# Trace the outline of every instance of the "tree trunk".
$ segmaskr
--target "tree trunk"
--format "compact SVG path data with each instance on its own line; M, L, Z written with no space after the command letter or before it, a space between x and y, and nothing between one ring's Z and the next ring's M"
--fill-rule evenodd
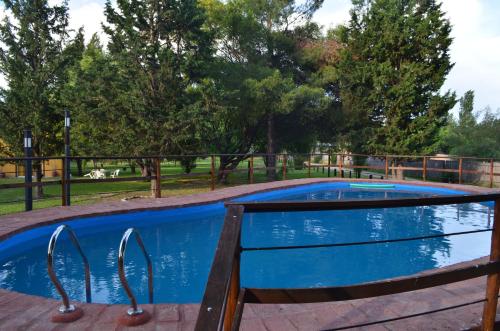
M266 151L267 157L266 156L267 162L267 168L266 172L268 181L272 181L276 180L276 162L274 134L274 118L272 113L269 113L267 117L267 147Z
M128 163L130 167L130 171L132 175L135 175L136 173L136 163L134 161L130 160L129 159Z
M42 161L38 161L34 163L36 175L36 182L41 184L43 176ZM35 198L38 199L42 199L44 194L42 185L37 185Z
M82 177L83 175L83 163L81 159L77 159L76 161L77 165L77 176Z
M218 183L228 184L228 181L229 171L236 169L240 162L246 158L246 156L235 156L237 157L229 156L221 156L219 160L219 165L216 177Z

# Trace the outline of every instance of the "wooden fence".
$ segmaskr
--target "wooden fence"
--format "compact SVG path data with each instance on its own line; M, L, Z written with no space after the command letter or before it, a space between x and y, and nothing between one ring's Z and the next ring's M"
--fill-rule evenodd
M487 275L486 299L421 313L417 316L460 307L480 302L484 302L481 330L492 331L494 328L500 280L498 276L500 269L500 193L472 195L376 200L312 201L250 202L240 202L226 203L227 210L222 231L208 280L195 329L197 331L228 330L238 330L241 320L245 303L270 304L312 303L361 299L418 290L466 280ZM355 285L331 287L282 289L244 288L240 282L240 265L242 252L250 250L276 250L320 247L351 246L373 244L383 242L387 243L467 234L491 230L491 249L489 262L472 266L434 272L429 274L373 282ZM374 208L389 208L483 202L495 201L493 228L463 232L436 234L430 236L414 238L392 238L382 241L356 242L300 246L256 247L241 247L241 230L244 213L313 211L324 210L344 210ZM363 325L352 325L358 327L380 323L387 321L374 321ZM397 318L412 318L413 314Z
M192 178L205 178L211 190L216 190L220 174L247 173L247 183L251 184L255 182L257 172L274 171L279 179L285 180L297 169L306 169L301 173L301 177L315 177L320 170L323 177L364 177L368 179L415 179L474 184L480 184L491 187L500 179L500 169L494 159L488 159L448 156L371 155L339 153L313 153L309 154L275 154L271 156L279 161L275 167L255 165L256 159L265 159L270 156L266 154L248 154L242 155L228 154L178 155L152 156L72 157L52 157L6 158L0 159L0 190L4 189L25 188L25 210L31 210L33 205L32 196L26 193L37 187L61 185L61 205L71 205L71 184L92 184L117 182L150 181L151 197L161 198L161 182L167 180ZM150 176L132 176L100 179L80 178L70 175L66 168L73 163L87 161L96 164L109 161L116 162L148 162ZM161 165L164 160L179 160L183 158L210 159L210 169L205 173L164 174ZM246 167L238 167L231 169L222 169L217 166L217 159L229 156L237 156L247 163ZM51 163L62 167L49 169L54 176L48 178L45 167L41 173L46 179L29 180L36 174L31 164L38 164L42 165ZM17 176L25 173L24 182L2 183L2 178ZM471 181L469 176L474 176L480 180Z

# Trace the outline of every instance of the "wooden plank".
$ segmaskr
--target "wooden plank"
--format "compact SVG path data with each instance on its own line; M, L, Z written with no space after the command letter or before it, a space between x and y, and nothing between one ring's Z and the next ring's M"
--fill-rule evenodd
M287 156L285 153L283 156L283 162L282 160L283 168L282 179L285 180L286 180L287 170Z
M308 176L310 179L311 175L311 162L312 164L311 158L311 154L309 154L308 157Z
M241 288L238 298L238 300L232 324L231 331L238 331L240 326L243 313L244 309L245 300L246 294L245 296L246 290L245 288Z
M426 181L427 179L427 157L424 157L423 160L423 169L422 171L423 181Z
M384 167L385 174L385 178L388 179L390 178L388 178L389 174L389 161L387 155L385 158L385 169Z
M235 254L234 259L232 263L232 269L230 281L229 286L229 290L227 298L225 315L224 320L224 331L231 331L238 303L239 294L240 288L240 251L238 250ZM240 238L241 234L239 234L238 242L241 242Z
M0 184L0 189L9 189L16 188L35 187L42 186L59 185L61 184L61 180L57 180L53 181L33 182L28 184L22 183L21 183Z
M490 161L490 188L493 188L494 176L494 161L492 158Z
M486 295L486 301L483 308L482 329L484 331L493 331L495 322L498 300L498 295L500 284L499 273L489 274L487 278ZM495 201L493 230L491 240L490 263L500 263L500 198Z
M463 160L461 157L459 160L459 184L462 184L463 170Z
M161 160L158 158L156 158L155 161L155 198L161 198Z
M371 166L365 165L367 166L359 165L352 165L344 168L349 169L349 168L354 169L364 169L381 170L386 170L385 165L384 167L380 166Z
M254 161L253 154L250 158L250 176L249 180L250 184L253 184L254 172Z
M496 261L462 268L443 271L425 275L405 277L391 280L387 280L347 286L315 288L293 289L260 289L246 288L246 303L280 304L303 303L313 303L339 301L368 298L418 290L466 280L500 272L500 262Z
M381 200L377 199L361 200L344 200L340 201L336 200L326 201L281 201L259 202L227 202L225 206L238 205L244 206L246 212L272 212L295 211L335 210L359 209L382 208L405 207L409 207L433 205L442 205L466 203L494 201L500 198L500 193L491 193L489 194L461 195L449 195L433 197L424 197L393 199Z
M211 180L211 191L215 190L215 158L212 154L211 159L211 168L210 172Z
M329 151L328 158L328 169L327 174L329 178L331 174L331 151Z
M243 216L243 207L239 206L229 206L224 220L224 224L215 254L215 257L210 272L195 328L196 331L213 330L219 330L223 324L225 303L225 299L235 260L236 253L239 252L240 246L241 221Z

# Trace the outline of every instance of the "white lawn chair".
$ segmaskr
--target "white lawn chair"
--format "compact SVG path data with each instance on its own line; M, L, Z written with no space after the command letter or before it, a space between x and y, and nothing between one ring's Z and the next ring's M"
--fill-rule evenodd
M96 170L91 170L90 172L84 175L84 177L89 177L91 179L96 179Z
M95 170L95 179L106 179L106 176L105 169L101 169L99 170Z
M111 178L117 178L119 175L120 169L117 169L113 171L110 175Z

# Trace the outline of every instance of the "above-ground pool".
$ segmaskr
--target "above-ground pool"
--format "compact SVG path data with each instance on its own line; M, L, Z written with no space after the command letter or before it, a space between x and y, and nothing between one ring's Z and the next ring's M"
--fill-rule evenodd
M201 301L225 214L223 202L199 206L82 218L64 222L73 228L90 263L91 275L92 301L100 303L129 303L119 279L117 260L119 243L124 231L134 226L140 233L153 262L155 303L195 303ZM297 288L354 284L407 275L488 255L490 243L490 231L464 235L356 246L264 251L248 251L243 253L241 265L241 282L243 287L262 288ZM309 245L405 238L474 230L489 229L489 204L472 203L456 205L339 211L291 212L245 214L242 230L242 247ZM52 233L59 223L26 231L0 242L0 286L5 289L53 298L60 298L47 274L47 244ZM351 187L349 183L337 182L307 185L254 194L234 199L242 201L366 199L382 199L460 194L464 192L440 188L396 184L392 187L376 188ZM58 243L54 260L58 276L72 300L85 301L83 264L80 257L66 235L62 234ZM126 256L126 274L139 302L147 302L147 273L145 261L135 242L130 242Z

